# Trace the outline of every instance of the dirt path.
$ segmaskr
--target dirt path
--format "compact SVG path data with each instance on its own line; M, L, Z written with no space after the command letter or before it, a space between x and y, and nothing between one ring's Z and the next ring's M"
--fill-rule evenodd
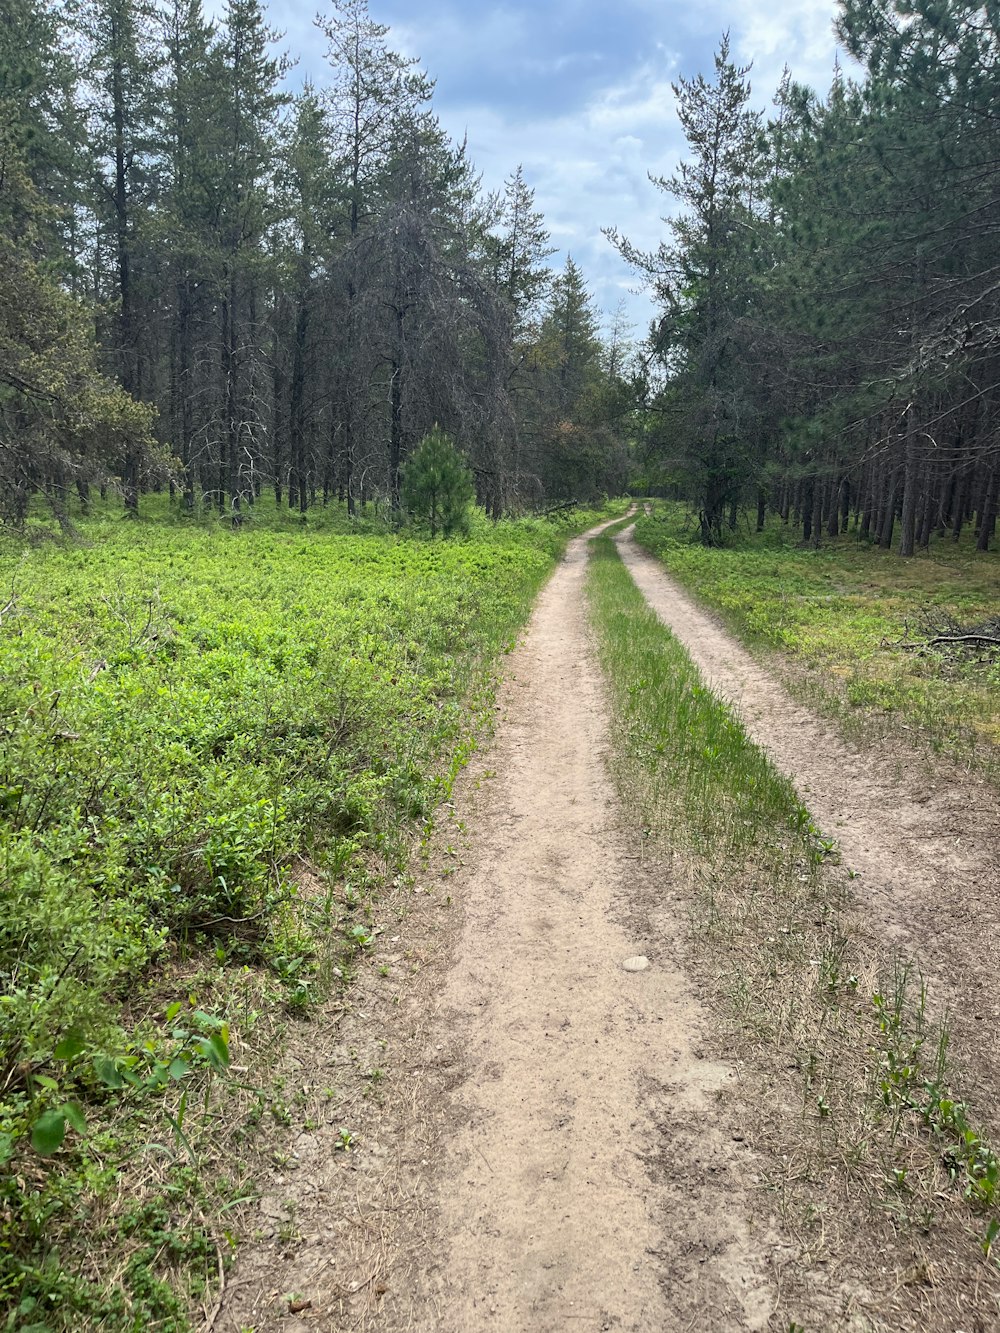
M302 1109L310 1127L261 1179L259 1243L242 1248L213 1333L358 1329L522 1333L765 1329L776 1298L771 1265L780 1248L769 1216L754 1218L743 1180L752 1167L742 1135L728 1118L737 1083L733 1069L707 1058L710 1025L680 965L685 909L668 881L643 871L604 764L609 718L584 610L586 539L577 539L543 591L523 642L508 660L495 745L471 765L456 791L454 822L380 948L353 986L353 1011L336 1016L337 1034L292 1053L293 1062L310 1066ZM350 1096L360 1070L383 1069L376 1096ZM348 1123L355 1137L349 1154L338 1150L338 1126ZM623 962L646 954L649 967L629 972ZM338 1094L332 1110L318 1093L325 1083Z
M855 885L860 902L870 910L876 929L894 939L906 956L914 957L931 983L932 1001L950 1011L954 1055L967 1074L965 1091L994 1130L1000 1129L1000 990L1000 803L994 790L943 762L894 744L874 752L854 750L829 726L795 702L773 676L684 593L659 564L634 543L630 527L616 539L624 561L650 606L682 641L709 685L735 705L748 731L793 781L820 827L839 842L845 864L861 876Z
M453 1062L455 1081L435 1175L436 1259L409 1315L415 1328L524 1331L684 1328L698 1311L714 1329L763 1327L771 1304L747 1235L738 1187L715 1188L736 1152L721 1126L704 1123L733 1073L699 1057L699 1030L704 1017L669 953L670 930L651 933L647 885L619 827L617 801L601 758L608 739L605 702L587 631L583 598L587 546L577 539L539 601L525 642L512 661L504 700L506 717L488 763L496 773L469 832L474 855L458 886L466 911L455 964L443 985L433 1027L448 1035L445 1062ZM648 952L653 965L639 973L623 970L623 961Z
M261 1170L256 1243L242 1247L211 1333L403 1332L563 1333L567 1330L745 1330L787 1326L787 1277L798 1270L800 1247L774 1220L762 1146L745 1139L745 1091L734 1069L703 1053L719 1050L719 1030L698 998L687 944L686 886L640 856L605 767L609 714L585 615L586 539L578 539L543 592L522 644L509 659L495 744L465 773L413 892L403 883L380 906L381 941L342 1003L285 1052L284 1067L303 1071L284 1096L303 1124ZM820 825L838 838L877 931L890 933L934 975L937 994L954 1005L955 1046L982 1078L973 1105L995 1110L998 918L996 796L918 755L860 755L802 707L624 536L619 547L642 592L687 646L711 685L736 703L750 731L794 779ZM812 1327L870 1329L849 1314L855 1287L813 1265L794 1311ZM639 954L651 965L633 972L622 963Z

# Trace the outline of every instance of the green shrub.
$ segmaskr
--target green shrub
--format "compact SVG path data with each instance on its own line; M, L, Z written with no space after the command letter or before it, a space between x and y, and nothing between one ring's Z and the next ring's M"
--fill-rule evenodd
M402 504L411 519L428 524L432 539L439 530L445 538L458 532L468 532L468 511L474 495L474 487L472 475L450 437L436 427L423 438L405 466L402 487Z

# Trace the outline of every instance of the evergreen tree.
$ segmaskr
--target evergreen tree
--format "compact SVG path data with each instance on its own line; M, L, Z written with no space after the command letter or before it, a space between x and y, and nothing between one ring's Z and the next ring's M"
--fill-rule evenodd
M623 256L648 277L663 308L653 341L655 351L671 377L676 391L669 401L672 431L682 452L677 461L698 504L703 541L719 541L723 522L757 480L752 451L755 425L750 419L743 322L752 278L762 204L763 165L759 115L749 108L748 68L733 64L726 34L714 59L715 79L682 79L673 87L690 155L672 178L655 178L655 185L678 201L683 210L667 224L673 237L653 254L641 253L614 232L610 234Z
M262 302L269 262L262 244L274 220L278 112L287 100L279 87L286 63L270 53L277 35L266 26L260 0L228 0L223 30L211 53L210 72L223 94L214 142L216 179L212 202L215 228L220 359L219 432L221 447L215 491L220 508L226 493L236 522L244 502L253 498L267 451L269 377L266 372Z
M506 181L498 212L497 231L490 248L494 282L509 304L516 336L526 331L538 317L541 305L551 287L552 272L544 263L556 250L548 244L549 234L542 214L535 208L534 193L525 180L521 165Z
M451 439L436 426L420 442L403 469L402 492L402 507L411 518L428 524L432 539L440 531L445 538L468 530L468 511L474 495L472 475Z
M217 340L212 313L218 271L215 229L217 218L216 144L213 131L221 114L220 92L213 78L214 26L205 20L201 0L174 0L162 19L162 36L166 56L164 85L158 126L163 149L160 206L155 218L156 247L162 257L168 289L163 302L166 324L162 335L170 351L163 416L172 446L182 462L184 501L189 510L194 507L196 483L212 463L207 451L212 414L207 401L214 389L209 369Z
M164 460L156 455L151 434L152 415L101 374L89 311L53 279L44 260L39 261L39 220L45 218L45 205L30 177L17 141L15 113L5 120L0 101L0 441L0 518L15 525L24 522L32 493L43 492L60 522L68 525L67 488L74 483L85 501L88 482L118 474L127 458L138 476L163 476Z

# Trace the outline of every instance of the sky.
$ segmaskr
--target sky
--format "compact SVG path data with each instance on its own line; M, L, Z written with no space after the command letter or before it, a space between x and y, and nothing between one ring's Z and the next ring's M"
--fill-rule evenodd
M371 18L390 27L389 46L417 59L436 83L434 106L441 123L455 140L468 136L469 151L488 189L498 189L520 163L559 253L549 262L559 267L570 253L580 266L608 324L621 302L635 338L645 337L654 308L600 229L614 225L640 247L653 250L664 233L661 217L671 203L648 179L672 174L685 152L670 83L710 70L722 32L729 30L732 57L741 64L754 63L750 77L755 105L767 110L786 64L795 79L826 93L838 54L834 32L835 0L509 0L501 4L461 0L368 0ZM324 40L313 25L318 0L268 0L269 21L285 34L282 46L298 61L292 81L308 77L320 88L325 81Z

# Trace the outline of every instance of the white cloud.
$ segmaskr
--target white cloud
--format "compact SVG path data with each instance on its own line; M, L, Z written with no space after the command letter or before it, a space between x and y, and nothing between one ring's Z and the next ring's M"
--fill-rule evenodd
M836 50L834 0L684 0L618 0L614 9L593 0L513 0L471 8L464 0L405 0L371 0L372 17L391 26L389 44L417 59L436 81L435 107L446 130L457 140L467 134L470 152L489 188L497 189L520 162L560 253L552 262L560 264L569 250L581 264L603 308L610 313L634 282L600 228L615 225L641 248L654 249L664 232L661 215L671 209L671 200L651 184L647 176L671 176L685 151L670 82L708 72L722 31L729 29L735 59L753 63L753 103L767 110L786 63L796 79L824 91L829 87ZM323 41L311 26L313 10L294 0L271 0L272 23L287 30L286 47L301 60L296 76L324 80ZM653 310L646 298L629 296L630 315L642 333ZM221 9L222 0L208 0L213 9Z

